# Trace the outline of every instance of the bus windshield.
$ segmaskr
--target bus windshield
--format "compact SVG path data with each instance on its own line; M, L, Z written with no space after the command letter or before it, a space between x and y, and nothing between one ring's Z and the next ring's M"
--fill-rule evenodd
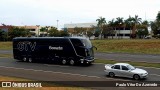
M83 39L81 40L85 47L92 47L92 45L90 41L90 40L87 39Z

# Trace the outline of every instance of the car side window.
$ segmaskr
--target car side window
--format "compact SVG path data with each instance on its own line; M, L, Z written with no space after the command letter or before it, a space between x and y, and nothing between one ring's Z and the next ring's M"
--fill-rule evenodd
M129 70L126 66L122 66L122 70Z
M114 69L120 69L120 65L116 65L115 64Z
M114 69L114 66L111 66L112 69Z

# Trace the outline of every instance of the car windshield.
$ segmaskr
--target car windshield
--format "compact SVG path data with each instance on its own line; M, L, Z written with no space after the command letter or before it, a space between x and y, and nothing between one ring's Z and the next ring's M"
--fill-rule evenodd
M128 70L134 70L136 68L131 65L126 66L130 69Z

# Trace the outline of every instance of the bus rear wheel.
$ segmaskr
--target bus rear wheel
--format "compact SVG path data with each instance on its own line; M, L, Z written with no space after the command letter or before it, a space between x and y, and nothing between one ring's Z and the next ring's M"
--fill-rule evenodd
M27 58L25 56L23 59L24 62L27 62Z
M70 65L75 65L75 62L72 58L69 62Z
M62 61L63 66L64 65L68 62L64 59Z
M32 60L34 59L30 58L27 60L31 63L34 61Z

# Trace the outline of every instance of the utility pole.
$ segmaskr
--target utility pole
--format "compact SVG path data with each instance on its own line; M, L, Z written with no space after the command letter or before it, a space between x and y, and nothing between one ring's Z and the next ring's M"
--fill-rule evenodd
M57 31L58 29L58 24L59 20L57 20Z
M40 25L36 25L38 28L38 33L37 37L39 37L39 29Z

